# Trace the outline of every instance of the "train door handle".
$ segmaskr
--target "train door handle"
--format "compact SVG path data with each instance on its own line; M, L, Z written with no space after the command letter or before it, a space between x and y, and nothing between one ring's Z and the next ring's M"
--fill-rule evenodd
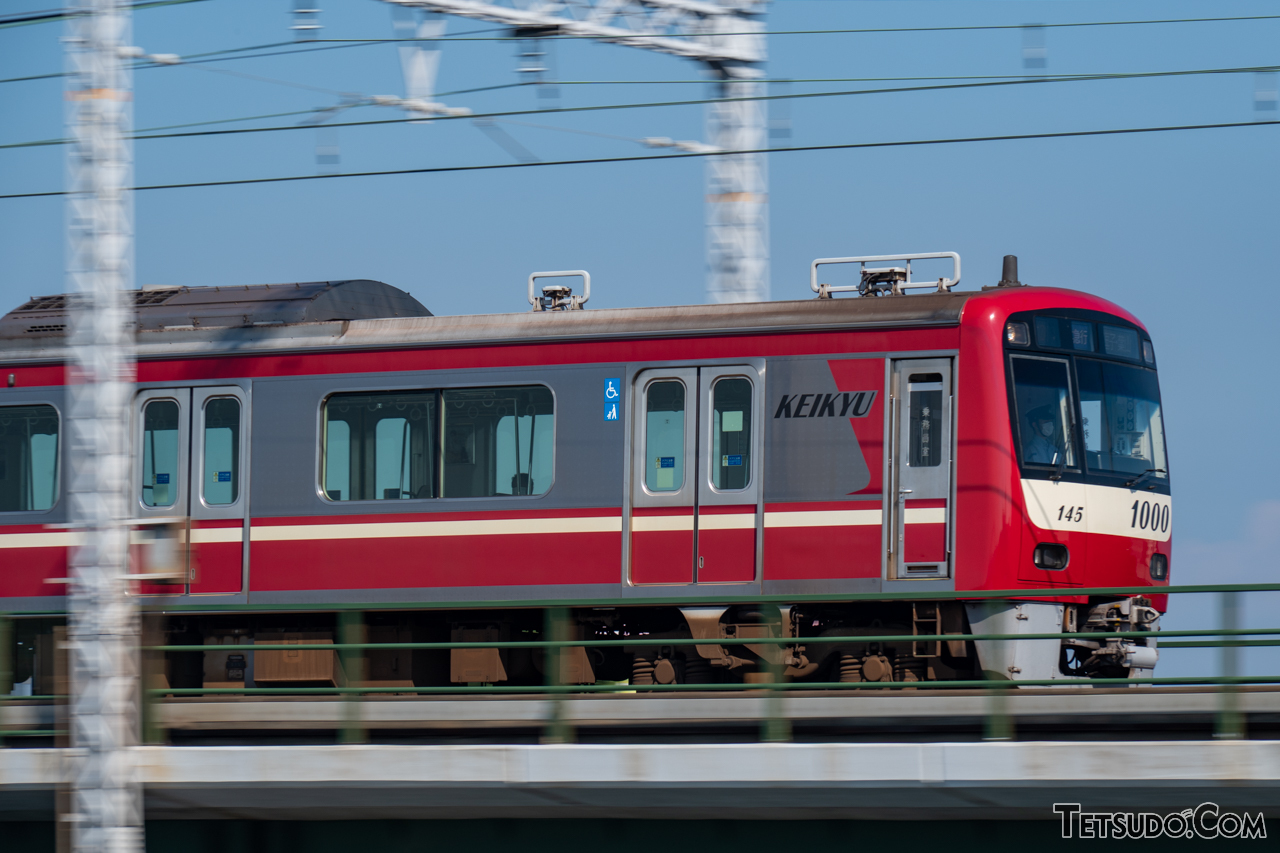
M913 493L914 489L906 489L900 488L898 491L898 505L895 522L896 529L894 532L899 554L903 554L905 550L905 506L906 496Z

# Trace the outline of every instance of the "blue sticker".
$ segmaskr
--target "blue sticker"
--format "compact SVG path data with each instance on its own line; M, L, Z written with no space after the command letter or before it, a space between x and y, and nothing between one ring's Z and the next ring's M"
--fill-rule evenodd
M217 482L231 482L231 471L218 471L217 474Z
M170 483L170 474L166 473L158 473L154 475L154 484L159 485L166 485Z
M620 419L621 388L621 378L606 378L604 385L604 420L609 421L616 421Z
M740 455L727 455L723 457L723 465L726 467L740 467L743 463L743 457Z
M659 468L675 468L675 457L659 457Z

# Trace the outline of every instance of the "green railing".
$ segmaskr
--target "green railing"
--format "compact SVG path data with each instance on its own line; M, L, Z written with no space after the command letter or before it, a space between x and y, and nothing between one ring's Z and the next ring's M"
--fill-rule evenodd
M143 646L145 656L165 653L323 651L337 653L349 686L261 687L156 687L144 690L145 739L154 740L161 736L154 707L166 697L199 696L330 695L344 698L346 711L338 732L345 743L365 739L360 697L384 694L421 695L542 695L551 701L543 729L544 742L566 742L573 736L565 704L572 696L630 692L731 694L748 692L766 697L767 709L761 721L761 738L771 742L791 739L782 696L793 691L979 689L988 697L985 731L989 739L1008 739L1014 736L1008 694L1013 687L1072 686L1218 686L1216 736L1237 739L1245 736L1238 695L1240 685L1280 685L1280 675L1240 676L1239 648L1280 646L1280 628L1243 629L1238 626L1241 593L1280 592L1280 584L998 590L977 592L908 592L825 595L628 598L575 601L371 603L334 605L167 605L151 608L165 612L279 612L283 610L337 613L338 643L317 643L214 645L175 644ZM1219 675L1138 678L954 679L930 681L824 682L784 680L782 663L764 661L768 681L703 684L557 683L561 650L571 648L630 648L732 645L779 646L960 641L1006 642L1074 639L1158 639L1160 650L1220 648ZM627 637L574 639L569 636L569 608L699 605L840 603L866 601L905 602L989 599L1038 600L1085 596L1208 594L1221 595L1221 628L1167 631L1092 631L1088 632L893 634L810 637L675 638ZM540 685L458 684L427 686L376 686L363 684L368 651L444 651L457 649L542 649L546 682ZM466 642L365 642L364 611L463 610L494 609L544 610L543 639ZM20 697L4 695L12 681L12 620L0 614L0 699L58 702L61 696ZM0 738L50 737L60 733L44 729L3 730L4 703L0 701Z

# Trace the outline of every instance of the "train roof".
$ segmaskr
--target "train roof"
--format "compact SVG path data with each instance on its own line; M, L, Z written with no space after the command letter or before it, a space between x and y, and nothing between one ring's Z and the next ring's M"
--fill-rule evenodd
M154 358L310 350L544 342L635 337L681 337L749 333L959 325L966 301L985 294L979 291L926 293L901 296L819 299L755 303L550 311L481 315L435 316L407 293L379 281L349 281L219 287L184 287L135 291L138 358ZM68 296L37 297L0 318L0 362L65 360ZM1109 302L1070 291L1056 291L1095 301L1105 310ZM1017 288L1027 294L1047 288Z

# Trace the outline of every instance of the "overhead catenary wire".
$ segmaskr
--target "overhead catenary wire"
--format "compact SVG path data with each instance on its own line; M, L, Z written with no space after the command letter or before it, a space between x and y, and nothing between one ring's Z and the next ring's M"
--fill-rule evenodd
M957 83L923 86L907 86L822 92L794 93L755 96L747 98L712 98L496 111L453 116L432 116L432 121L577 113L701 105L738 101L775 101L882 94L975 89L1072 82L1266 72L1280 71L1280 65L1237 68L1204 69L1095 75L1023 77L982 82ZM147 140L240 135L245 134L307 130L312 129L313 125L277 125L265 127L239 128L135 134L134 140ZM393 125L422 122L420 117L331 122L325 126L336 128ZM39 140L0 145L0 150L66 144L66 140Z
M1220 129L1269 127L1280 125L1280 120L1127 128L910 140L759 148L755 149L720 150L564 160L413 168L342 173L330 173L143 185L128 188L133 191L143 191L271 184L331 179L470 172L527 168L638 162L740 154L770 154L890 148L1029 140L1039 140L1195 131ZM0 199L16 199L58 197L69 195L66 190L0 194Z
M187 58L188 62L213 62L307 53L361 46L419 42L506 42L527 40L516 36L486 36L482 34L510 28L491 28L461 33L419 38L318 39L309 42L312 46L259 54L248 52L296 45L296 42L280 42L195 54ZM1024 29L1027 24L997 24L993 25L966 25L919 27L852 28L814 30L782 30L753 33L749 35L774 36L867 34L1019 30ZM1237 22L1278 20L1280 15L1254 15L1186 18L1046 23L1034 25L1047 29ZM65 71L16 78L0 79L0 83L21 82L64 77ZM551 39L592 39L596 37L573 34L556 34L541 37ZM200 0L156 0L146 5L168 5L173 3L196 2ZM630 37L666 36L665 33L629 33ZM160 66L142 62L134 69L143 70ZM717 36L736 35L732 33L717 33ZM625 36L618 41L625 42Z

